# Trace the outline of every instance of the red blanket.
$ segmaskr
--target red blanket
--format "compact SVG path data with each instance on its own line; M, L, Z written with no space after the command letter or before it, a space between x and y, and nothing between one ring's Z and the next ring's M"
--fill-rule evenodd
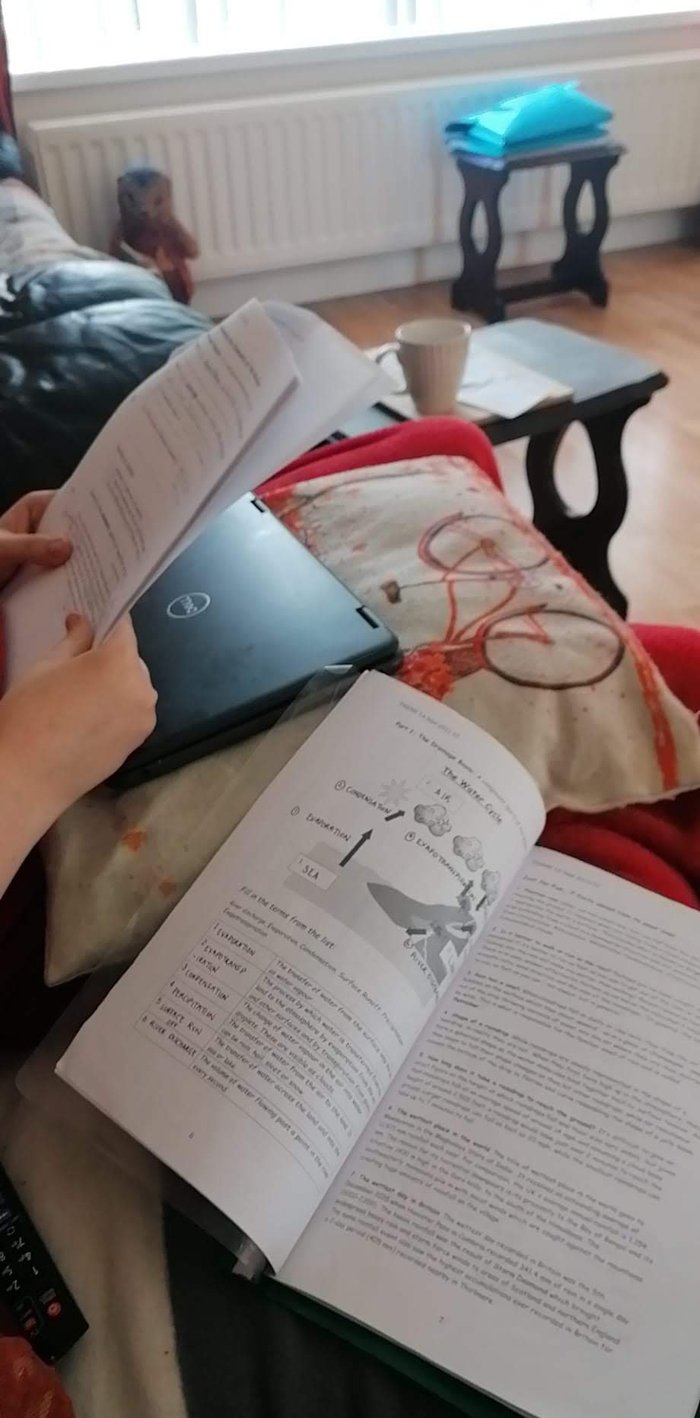
M35 1357L25 1339L14 1337L4 1337L0 1336L0 1418L73 1418L73 1408L55 1372Z

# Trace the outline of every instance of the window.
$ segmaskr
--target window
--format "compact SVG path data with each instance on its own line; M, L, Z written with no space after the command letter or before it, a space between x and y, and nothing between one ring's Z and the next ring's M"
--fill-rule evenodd
M696 8L682 0L531 0L527 6L520 0L438 0L2 0L12 71L18 73L67 69L216 53L237 53L477 31L623 15L658 14Z

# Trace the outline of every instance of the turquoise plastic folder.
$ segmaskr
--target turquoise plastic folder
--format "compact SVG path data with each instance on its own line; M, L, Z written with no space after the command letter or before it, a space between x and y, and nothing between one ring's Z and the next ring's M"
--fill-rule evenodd
M446 141L451 148L490 154L495 156L598 139L606 137L605 126L613 116L609 108L583 94L575 83L551 85L506 99L491 109L455 120L447 125L445 131Z

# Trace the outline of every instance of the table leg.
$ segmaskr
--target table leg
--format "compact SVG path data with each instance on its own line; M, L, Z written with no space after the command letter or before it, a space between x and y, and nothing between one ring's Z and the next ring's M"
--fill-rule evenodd
M537 435L529 440L526 458L526 472L533 500L533 518L535 525L620 615L624 618L627 612L627 599L613 580L608 563L608 549L613 536L623 521L628 501L628 486L622 455L622 435L630 414L649 400L643 399L624 408L599 415L584 422L592 449L598 480L598 491L595 504L589 513L580 515L573 514L557 490L554 479L556 457L564 430Z
M465 196L460 218L460 237L463 259L462 273L452 285L451 295L453 307L459 310L475 311L491 323L505 318L505 306L495 284L503 237L499 206L500 195L509 174L495 171L471 169L463 174ZM476 210L483 202L489 233L484 251L479 250L474 239L473 229Z
M588 296L594 305L605 307L608 300L608 283L601 266L600 249L609 224L609 209L607 197L607 177L618 160L617 156L588 157L571 163L570 180L563 201L563 221L566 243L564 254L552 267L552 279L556 287L563 290L579 290ZM577 209L581 191L587 182L591 184L594 200L594 219L590 231L584 233L579 226Z

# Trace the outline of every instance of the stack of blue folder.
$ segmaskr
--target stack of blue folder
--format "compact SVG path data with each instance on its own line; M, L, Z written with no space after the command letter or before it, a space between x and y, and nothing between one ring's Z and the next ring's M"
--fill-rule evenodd
M554 84L504 99L491 109L454 120L446 125L445 137L449 151L498 158L504 158L583 144L595 147L608 139L607 126L613 115L611 110L581 92L575 82L563 84Z

